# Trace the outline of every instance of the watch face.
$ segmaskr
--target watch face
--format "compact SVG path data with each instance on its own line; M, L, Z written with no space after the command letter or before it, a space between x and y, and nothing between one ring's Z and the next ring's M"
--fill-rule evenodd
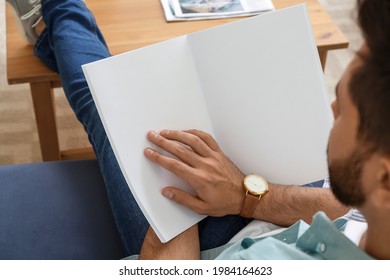
M244 183L246 187L251 193L256 194L262 194L268 191L268 184L266 180L260 176L252 174L250 175L249 175L245 178Z

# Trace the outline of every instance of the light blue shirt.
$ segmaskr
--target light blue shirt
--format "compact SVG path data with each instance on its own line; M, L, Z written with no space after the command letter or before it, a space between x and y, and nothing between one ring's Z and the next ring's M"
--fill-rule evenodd
M206 251L202 257L207 258L214 257L211 255L220 253L216 259L238 259L242 260L251 259L259 259L282 260L290 259L297 260L322 259L329 260L337 260L358 259L369 260L374 259L358 247L342 233L344 227L348 219L342 218L338 219L333 222L322 212L318 212L313 218L311 226L301 220L287 229L273 236L261 238L245 238L238 242L218 248L212 250Z
M349 219L343 217L331 222L324 212L317 212L313 218L312 224L309 225L303 221L299 221L290 227L281 232L267 237L251 238L244 238L237 242L226 244L220 247L201 252L201 259L206 260L214 259L225 260L325 260L346 260L350 259L359 260L372 260L373 258L367 254L353 243L350 239L342 233ZM356 218L365 219L359 214L353 212L349 220L360 220ZM138 259L138 255L133 255L125 259Z

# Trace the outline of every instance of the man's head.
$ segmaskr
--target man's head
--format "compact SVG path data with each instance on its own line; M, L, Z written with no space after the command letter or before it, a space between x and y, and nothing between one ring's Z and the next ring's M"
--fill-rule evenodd
M336 89L337 99L333 105L335 116L335 122L329 141L328 156L330 176L332 189L339 200L348 205L359 207L367 217L366 208L387 204L390 209L390 0L358 0L359 23L366 43L359 51L345 72Z

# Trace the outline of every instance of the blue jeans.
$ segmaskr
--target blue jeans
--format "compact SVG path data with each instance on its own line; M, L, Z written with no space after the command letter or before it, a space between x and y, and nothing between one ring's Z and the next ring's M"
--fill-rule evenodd
M42 14L46 27L40 36L35 46L35 54L49 67L60 74L63 87L67 98L78 119L83 125L96 154L105 184L112 211L123 245L126 254L131 255L139 253L145 235L149 225L137 204L123 176L103 127L82 70L81 65L111 56L109 50L92 14L85 5L83 1L75 0L42 0ZM227 216L220 218L207 217L199 223L199 230L201 250L211 249L225 244L239 231L252 220L236 216Z

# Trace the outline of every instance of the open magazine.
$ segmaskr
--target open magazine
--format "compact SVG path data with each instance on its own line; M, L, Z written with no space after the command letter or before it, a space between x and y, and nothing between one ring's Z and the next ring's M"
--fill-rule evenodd
M176 21L195 20L210 19L234 17L256 15L265 12L272 11L274 10L274 6L271 0L160 0L164 10L166 21Z
M323 74L306 7L302 5L272 12L182 36L85 65L83 69L100 117L123 174L136 200L148 221L162 242L166 242L203 218L191 210L172 201L161 194L161 187L175 186L194 194L193 188L178 177L144 157L144 149L151 146L145 135L151 130L197 128L210 133L228 157L246 174L252 173L261 174L271 182L301 185L328 177L326 153L327 142L333 119L323 78ZM286 26L295 31L286 33Z

